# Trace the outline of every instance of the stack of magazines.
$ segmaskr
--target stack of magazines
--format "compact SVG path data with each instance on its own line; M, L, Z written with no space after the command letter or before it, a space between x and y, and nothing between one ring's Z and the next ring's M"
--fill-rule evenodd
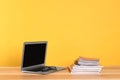
M101 70L102 70L102 66L99 65L99 59L89 58L79 57L75 62L73 65L69 66L69 67L71 74L100 74Z

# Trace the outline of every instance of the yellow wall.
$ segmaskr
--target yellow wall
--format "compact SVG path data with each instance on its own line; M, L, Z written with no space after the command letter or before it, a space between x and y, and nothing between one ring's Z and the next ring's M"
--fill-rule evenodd
M66 66L72 64L75 59L79 56L81 56L99 58L102 65L107 66L120 66L120 1L118 0L0 0L0 66L18 66L21 64L21 60L23 43L25 41L41 41L45 40L48 41L47 59L46 64L49 65L59 65Z

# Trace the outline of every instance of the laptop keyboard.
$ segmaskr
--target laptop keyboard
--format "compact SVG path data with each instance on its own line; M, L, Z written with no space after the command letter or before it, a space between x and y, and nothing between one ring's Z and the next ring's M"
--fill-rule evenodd
M36 71L36 72L40 71L45 72L53 70L57 70L57 68L53 66L44 66L37 68L32 70L32 71Z

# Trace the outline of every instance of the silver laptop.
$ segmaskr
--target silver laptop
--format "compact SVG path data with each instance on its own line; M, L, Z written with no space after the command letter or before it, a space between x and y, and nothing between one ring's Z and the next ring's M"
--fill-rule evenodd
M22 61L21 70L22 72L35 73L42 74L46 74L54 72L65 69L64 67L52 66L45 66L45 60L47 45L47 41L42 41L38 42L24 42Z

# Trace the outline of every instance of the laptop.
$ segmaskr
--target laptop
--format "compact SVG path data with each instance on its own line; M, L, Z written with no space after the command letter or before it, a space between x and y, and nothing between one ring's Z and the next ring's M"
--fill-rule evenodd
M22 61L21 70L22 72L31 73L46 74L52 73L58 71L65 69L64 67L52 66L47 66L45 65L46 53L47 45L47 41L40 41L38 42L24 42Z

